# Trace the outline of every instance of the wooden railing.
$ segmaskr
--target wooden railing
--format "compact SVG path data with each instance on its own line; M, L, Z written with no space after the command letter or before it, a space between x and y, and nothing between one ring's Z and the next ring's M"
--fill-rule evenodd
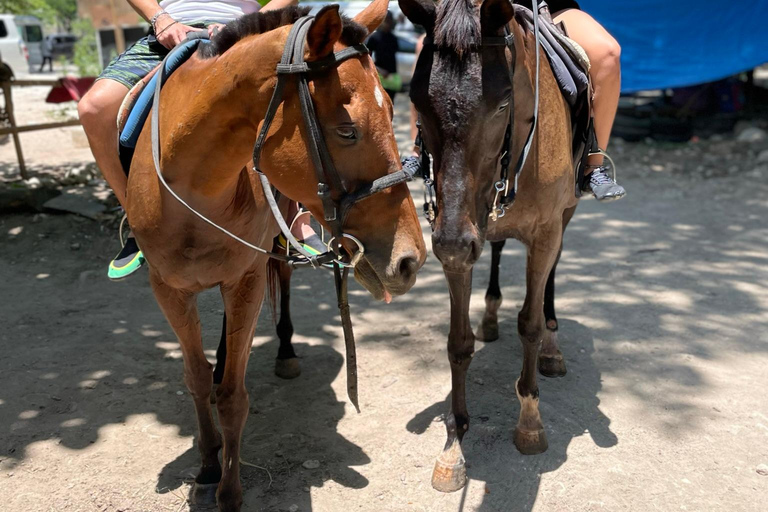
M25 180L29 178L25 164L19 133L41 130L81 125L79 119L73 119L57 122L31 124L29 125L17 126L14 113L14 106L12 96L12 88L26 86L56 86L59 82L59 78L45 78L43 79L17 80L13 79L0 82L1 87L5 97L5 108L10 127L0 128L0 136L8 134L12 135L18 160L20 173L21 177Z

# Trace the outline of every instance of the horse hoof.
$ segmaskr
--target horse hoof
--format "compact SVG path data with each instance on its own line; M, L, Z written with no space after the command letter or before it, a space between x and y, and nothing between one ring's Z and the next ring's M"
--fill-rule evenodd
M565 376L567 372L565 362L563 356L559 354L551 356L540 354L538 359L539 363L539 373L545 377L554 378Z
M293 379L299 377L301 373L301 369L298 358L294 357L293 358L283 359L276 359L275 368L275 375L283 379Z
M200 507L215 507L216 503L216 494L219 483L206 484L194 483L189 495L189 501L190 503Z
M487 342L492 342L498 340L499 336L499 332L498 323L496 322L487 321L483 319L476 329L475 336L476 340Z
M467 478L465 464L463 460L454 464L449 464L442 461L438 458L435 464L432 479L432 485L435 490L446 493L450 493L460 490L465 486Z
M515 428L513 439L515 446L521 454L528 455L534 455L542 453L546 451L548 447L545 431L542 429L535 431L525 431Z

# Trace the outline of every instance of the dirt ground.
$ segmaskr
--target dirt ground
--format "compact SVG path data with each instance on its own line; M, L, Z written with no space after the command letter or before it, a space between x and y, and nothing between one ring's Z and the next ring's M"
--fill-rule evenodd
M246 376L252 407L243 438L245 510L292 511L763 511L768 487L768 178L768 163L757 162L768 141L740 142L727 138L685 145L619 144L614 150L629 197L608 206L585 199L567 233L558 279L560 338L569 373L560 380L540 378L541 410L550 446L542 456L522 456L514 449L511 434L520 409L512 386L520 369L521 353L515 321L524 293L524 248L510 242L503 255L501 339L493 344L480 344L469 374L468 401L473 422L464 444L470 482L462 492L441 495L430 487L431 467L445 440L441 414L446 411L450 382L445 346L448 327L447 289L439 264L431 254L412 292L388 305L374 302L357 284L351 293L358 345L361 414L346 402L342 341L329 273L306 271L295 274L293 299L295 342L304 373L294 381L279 380L272 372L277 345L269 313L261 315ZM106 264L119 247L113 225L69 215L13 214L0 217L0 492L3 511L189 511L185 498L198 461L192 403L183 384L179 346L149 291L146 271L121 284L106 281ZM54 173L90 160L87 149L74 143L78 128L25 135L23 141L33 171ZM222 316L221 298L211 291L200 299L206 349L213 358ZM486 250L475 272L472 318L481 318L490 250ZM0 172L5 180L14 179L13 148L8 141L0 147ZM398 102L398 136L406 148L405 102ZM43 109L28 90L28 113Z

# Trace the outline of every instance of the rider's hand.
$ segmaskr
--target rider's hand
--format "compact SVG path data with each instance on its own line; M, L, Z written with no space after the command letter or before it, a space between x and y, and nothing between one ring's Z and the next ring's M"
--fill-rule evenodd
M225 24L218 23L210 25L207 27L209 38L212 38L216 29L220 30L219 31L225 27Z
M177 22L169 16L162 16L156 23L156 37L159 43L168 49L172 49L180 43L184 41L188 32L202 31L203 29L194 28Z

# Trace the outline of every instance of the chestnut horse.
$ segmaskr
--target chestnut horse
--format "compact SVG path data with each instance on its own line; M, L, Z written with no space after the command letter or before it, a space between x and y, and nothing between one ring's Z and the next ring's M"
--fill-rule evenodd
M451 314L448 349L452 380L451 410L446 418L447 444L436 462L432 482L436 489L450 493L465 486L466 474L461 442L470 425L465 398L466 375L474 352L475 336L470 328L469 309L473 266L488 239L493 247L491 280L486 297L486 311L476 337L488 342L498 338L497 311L502 301L499 286L499 256L506 238L515 237L528 248L525 301L518 317L518 330L524 353L522 373L515 386L521 409L513 440L520 453L534 454L546 451L547 443L538 407L539 393L536 376L537 358L541 373L552 377L565 374L565 366L555 338L557 323L554 313L554 269L560 253L563 233L577 205L571 139L570 112L545 58L541 56L539 119L528 158L519 175L519 190L509 210L496 220L489 220L496 194L494 184L499 178L507 124L511 127L511 154L513 163L524 148L534 115L536 52L540 50L532 34L522 30L510 0L443 0L437 5L431 0L398 0L408 19L427 28L425 47L418 60L411 85L411 98L420 116L423 140L434 160L438 212L433 225L433 251L442 264L450 292Z
M154 168L149 123L139 138L129 177L126 207L132 229L149 263L151 284L158 303L177 336L183 352L185 381L195 404L199 430L198 445L203 463L190 496L197 501L212 500L214 491L220 511L239 511L243 500L239 472L240 440L248 413L249 399L245 384L245 373L255 325L265 293L267 256L243 245L198 219L163 188ZM168 78L160 99L161 168L163 177L172 190L202 214L239 237L268 250L278 230L258 179L249 171L253 148L277 80L275 72L292 25L310 9L292 7L269 13L249 15L226 26L206 51L200 51ZM401 169L392 127L392 105L381 90L376 69L369 55L360 55L310 75L310 90L324 142L346 190L353 192L366 183ZM416 212L406 185L401 183L353 205L342 229L362 241L366 252L355 268L355 277L377 298L405 293L414 284L416 272L424 261L426 252ZM288 79L261 154L260 168L282 195L302 203L319 219L324 218L315 170L307 146L311 137L303 123L296 82ZM341 18L335 5L319 11L305 38L304 59L310 64L362 41L386 17L387 0L376 0L352 20ZM222 380L215 393L221 435L214 422L210 400L214 372L203 351L196 297L202 290L219 287L225 304L227 357ZM217 456L223 446L222 465Z

